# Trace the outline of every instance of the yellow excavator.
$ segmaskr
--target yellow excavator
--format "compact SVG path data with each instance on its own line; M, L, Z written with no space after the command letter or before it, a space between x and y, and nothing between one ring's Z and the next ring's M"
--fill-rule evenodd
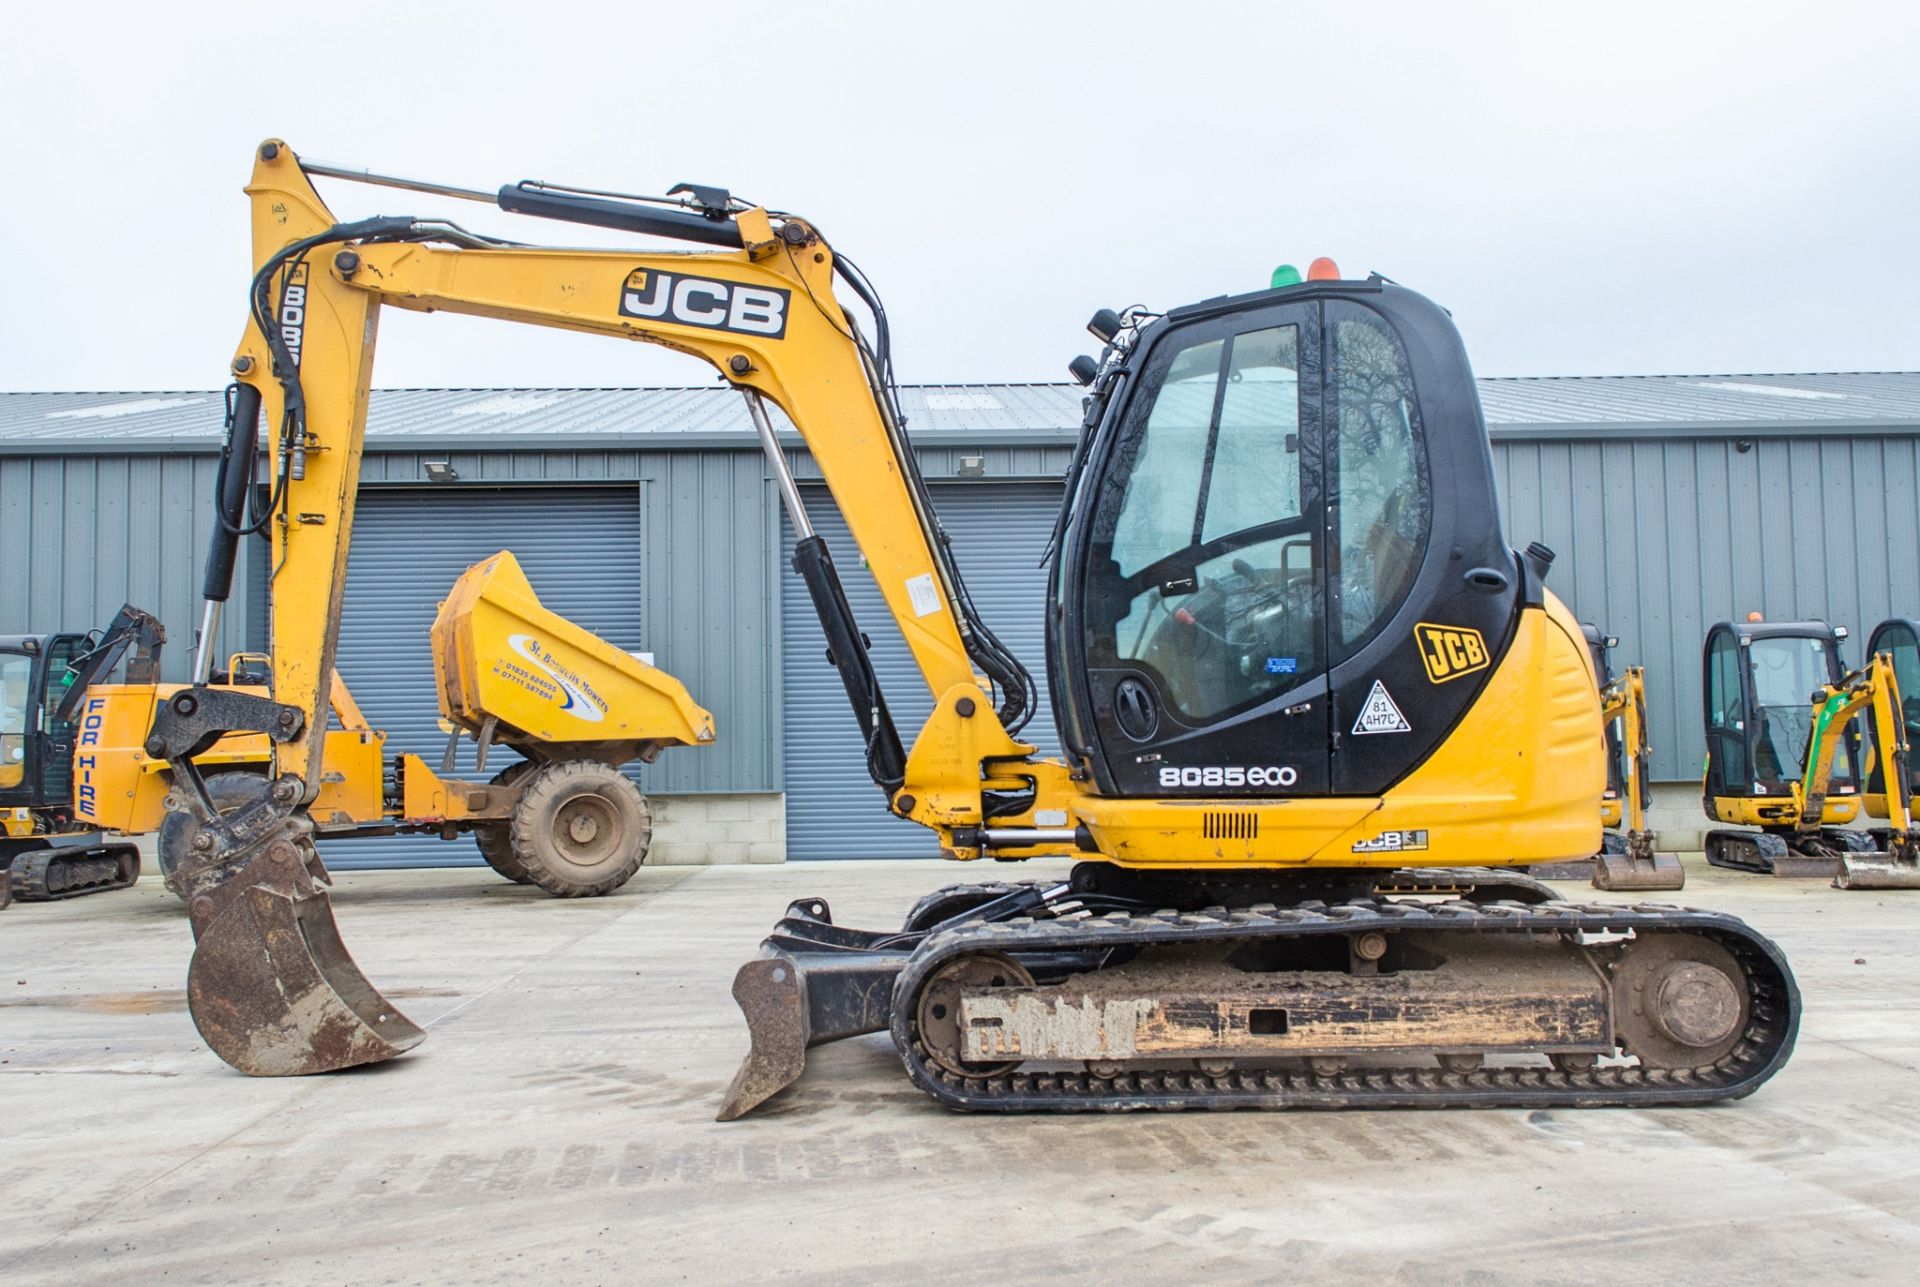
M1690 1105L1747 1095L1784 1063L1797 1031L1799 996L1779 948L1732 916L1660 906L1569 904L1510 867L1595 853L1605 775L1596 679L1576 622L1544 585L1551 551L1505 545L1487 436L1463 345L1444 310L1384 278L1344 279L1324 261L1265 290L1168 311L1094 314L1103 356L1075 361L1087 408L1051 553L1048 687L1066 756L1044 760L1017 737L1039 700L1038 685L975 610L921 478L896 398L887 314L867 278L808 220L688 184L659 199L525 181L485 192L306 161L276 139L259 146L250 185L255 271L235 372L235 451L267 414L271 502L259 521L296 593L275 604L272 694L161 709L152 740L183 776L214 738L245 729L273 740L276 776L230 814L189 799L212 845L189 993L196 1017L223 1004L219 962L334 931L309 833L380 309L448 311L658 343L702 359L743 395L797 539L792 562L808 588L887 808L932 829L953 860L1075 857L1068 880L934 891L894 930L837 926L824 899L797 900L734 982L753 1046L720 1112L738 1117L800 1076L810 1044L889 1030L914 1083L952 1108L1026 1112L1218 1107ZM808 519L767 404L797 427L936 703L910 745L895 726L827 547ZM700 244L693 250L531 248L412 215L336 221L312 183L350 179L568 223ZM359 973L334 973L256 1022L291 1040L309 1029L307 1070L391 1058L420 1036ZM986 248L928 225L930 254L972 265Z
M649 763L666 747L711 745L715 737L712 715L694 702L682 683L543 607L512 552L502 551L466 570L441 604L430 634L439 709L452 737L438 772L416 754L385 754L385 734L369 725L337 671L329 676L329 702L335 727L326 732L320 790L307 812L318 838L337 839L410 832L473 837L484 859L501 875L561 897L601 895L625 884L645 859L652 829L647 801L618 767L634 758ZM123 835L157 833L156 860L168 888L189 904L203 889L202 834L167 760L149 754L146 741L157 703L174 700L182 686L155 683L149 666L146 682L90 685L78 709L74 814L88 825ZM244 804L271 771L270 739L260 733L234 733L194 758L209 800L222 813ZM524 756L482 783L450 777L456 742L464 736L475 739L479 772L497 745ZM264 698L272 658L239 653L211 687Z
M1782 876L1831 876L1838 889L1920 889L1904 704L1892 655L1874 648L1861 668L1849 671L1839 658L1847 630L1819 621L1766 622L1754 614L1740 624L1720 622L1708 631L1704 662L1707 757L1703 782L1704 809L1710 818L1742 829L1713 829L1706 835L1706 857L1715 866ZM1875 807L1891 825L1877 833L1848 825L1861 814L1865 765L1885 766Z
M151 682L157 677L166 635L161 622L142 610L126 604L103 631L0 635L0 908L17 898L23 902L50 901L129 887L138 881L142 862L136 844L105 838L87 816L93 801L90 760L75 761L82 730L81 702L125 659L128 682Z

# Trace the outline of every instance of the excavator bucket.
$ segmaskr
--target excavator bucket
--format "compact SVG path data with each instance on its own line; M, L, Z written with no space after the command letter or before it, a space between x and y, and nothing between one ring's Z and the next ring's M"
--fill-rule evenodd
M1910 853L1904 856L1886 851L1847 853L1840 859L1841 869L1832 882L1833 887L1845 890L1907 890L1920 889L1920 862Z
M1602 890L1628 892L1681 890L1685 884L1684 870L1676 854L1650 852L1643 855L1629 851L1624 853L1602 852L1596 856L1591 880L1594 887Z
M188 976L188 1003L193 1020L208 1045L229 1065L251 1076L286 1076L327 1072L393 1058L423 1041L425 1032L399 1012L360 972L340 938L326 892L252 883L224 898L216 911L212 899L196 899L192 912L197 941Z
M751 1046L727 1093L715 1120L730 1121L745 1115L801 1077L810 1046L886 1029L889 1025L893 985L918 937L834 927L826 900L814 898L795 901L763 945L761 956L742 965L731 990L748 1024ZM892 942L907 938L897 949Z

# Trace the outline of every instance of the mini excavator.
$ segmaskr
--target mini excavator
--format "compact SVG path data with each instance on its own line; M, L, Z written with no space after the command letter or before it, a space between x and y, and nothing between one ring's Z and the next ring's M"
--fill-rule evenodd
M886 313L868 280L810 221L694 185L654 198L525 181L484 192L305 161L275 139L258 148L251 185L255 259L249 323L236 357L236 445L268 414L274 554L309 592L304 614L276 613L273 696L161 710L152 738L185 774L211 739L246 728L273 738L279 775L239 810L200 818L220 879L195 923L200 974L222 915L334 934L303 812L318 790L316 750L337 626L379 309L449 311L657 343L701 358L742 394L797 540L793 554L865 742L869 774L893 813L931 828L953 860L1075 857L1070 879L936 890L892 930L841 927L822 898L797 900L734 982L753 1046L720 1110L736 1118L799 1078L811 1044L888 1030L915 1085L955 1109L1047 1112L1205 1107L1694 1105L1749 1094L1784 1063L1797 1031L1799 995L1779 948L1732 916L1666 907L1566 903L1511 867L1594 854L1605 775L1596 679L1576 622L1544 585L1551 551L1505 545L1486 433L1464 347L1444 310L1386 279L1345 280L1324 260L1291 284L1169 311L1094 314L1103 355L1074 362L1087 408L1050 554L1048 689L1067 754L1044 760L1017 737L1039 701L1038 685L975 610L921 478L896 397ZM895 725L825 542L810 523L767 404L784 409L806 444L936 703L910 745ZM312 186L316 178L356 180L568 223L698 244L694 250L528 248L410 215L338 222ZM304 998L328 1016L311 1067L339 1067L396 1055L418 1033L357 973L328 981L357 995ZM956 226L935 254L973 264L983 252Z
M157 677L166 636L162 623L129 603L101 631L0 636L0 908L16 898L23 902L49 901L128 887L137 882L142 864L136 844L107 839L86 825L93 798L92 786L76 771L75 756L82 733L82 702L126 658L128 683L152 683Z
M1705 710L1708 750L1702 801L1710 819L1757 829L1713 829L1706 836L1706 857L1715 866L1779 876L1831 876L1839 889L1920 889L1920 865L1916 864L1907 727L1893 658L1875 649L1861 668L1849 672L1838 655L1848 632L1821 621L1764 622L1755 615L1744 623L1720 622L1709 630L1704 650ZM1877 807L1891 825L1878 833L1846 825L1861 815L1864 757L1882 767ZM1855 720L1865 716L1864 736L1852 730Z

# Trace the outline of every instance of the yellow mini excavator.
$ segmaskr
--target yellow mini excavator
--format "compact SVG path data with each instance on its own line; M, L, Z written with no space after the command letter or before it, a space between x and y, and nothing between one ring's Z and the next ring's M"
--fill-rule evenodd
M869 282L812 222L691 185L658 199L524 182L482 192L305 161L276 139L258 148L251 185L256 270L235 371L237 450L268 414L274 556L301 595L275 606L272 699L230 696L161 709L151 737L184 775L213 738L244 729L272 738L277 776L225 816L199 801L210 880L189 989L196 1017L223 1004L214 957L248 941L222 920L333 934L309 827L380 308L449 311L658 343L701 358L743 394L797 540L795 553L887 808L932 829L955 860L1076 857L1069 880L937 890L893 930L836 926L824 899L799 899L734 982L753 1045L721 1111L741 1115L800 1076L810 1044L889 1030L914 1083L953 1108L1025 1112L1217 1107L1689 1105L1747 1095L1785 1062L1797 1031L1799 996L1780 950L1733 916L1667 907L1567 903L1511 867L1594 854L1605 775L1595 677L1577 623L1543 584L1552 553L1505 545L1486 432L1463 346L1444 310L1384 278L1346 279L1322 260L1305 279L1167 312L1095 313L1103 355L1073 363L1089 394L1051 555L1049 690L1066 757L1047 761L1016 737L1039 701L1038 685L974 609L919 472L895 395L887 317ZM895 726L826 545L808 520L766 403L797 427L936 703L910 744ZM411 215L338 222L312 186L316 178L358 180L580 225L700 244L696 250L533 248ZM306 1067L338 1067L392 1056L419 1036L357 972L257 1020L283 1027L325 1015ZM941 261L978 266L986 252L963 226L920 232Z
M1832 876L1838 888L1920 888L1911 815L1912 792L1902 698L1893 660L1887 653L1873 650L1862 668L1848 672L1838 656L1847 631L1820 621L1764 622L1755 616L1744 623L1718 622L1707 634L1704 663L1707 758L1703 784L1703 804L1710 819L1757 829L1714 829L1706 835L1706 857L1716 866L1783 876ZM1886 767L1878 806L1891 825L1879 834L1847 825L1861 814L1864 757ZM1864 715L1864 737L1851 726Z
M142 610L126 604L103 631L0 636L0 908L12 900L48 901L132 886L140 874L141 858L134 843L103 838L88 822L93 793L89 762L76 763L76 747L82 732L81 702L126 658L128 682L150 682L157 674L166 635L161 622Z

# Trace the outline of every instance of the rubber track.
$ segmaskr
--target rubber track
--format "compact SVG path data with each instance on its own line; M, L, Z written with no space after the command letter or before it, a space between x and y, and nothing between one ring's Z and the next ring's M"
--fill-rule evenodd
M1633 1107L1696 1105L1748 1095L1785 1063L1797 1032L1801 999L1779 949L1733 916L1656 904L1393 903L1375 898L1325 908L1221 910L969 924L934 935L916 952L895 984L892 1033L912 1081L950 1108L967 1111L1062 1112L1259 1108L1268 1109ZM1674 1070L1605 1065L1570 1073L1543 1067L1492 1067L1461 1073L1419 1068L1358 1068L1330 1075L1291 1070L1233 1070L1218 1077L1195 1071L1127 1071L1110 1078L1075 1071L1012 1072L989 1078L956 1077L930 1062L911 1029L915 997L932 972L951 958L980 951L1008 953L1238 939L1347 935L1372 929L1441 931L1464 934L1551 934L1686 931L1712 938L1728 949L1746 972L1750 993L1749 1028L1729 1053L1710 1067Z
M118 861L111 856L100 856L98 852L48 849L17 855L12 865L12 896L16 901L27 902L49 901L129 887L137 880L138 866L136 861L134 879L122 879ZM121 846L105 846L112 850Z

